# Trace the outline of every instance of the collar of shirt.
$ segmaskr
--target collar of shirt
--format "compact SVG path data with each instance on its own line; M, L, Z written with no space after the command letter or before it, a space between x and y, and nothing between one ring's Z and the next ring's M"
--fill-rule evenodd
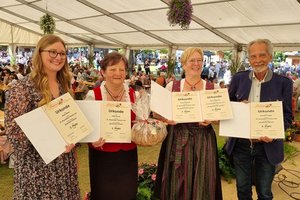
M254 71L251 71L249 74L249 79L252 80L256 80L261 83L270 81L273 75L273 73L271 69L268 69L268 70L263 80L261 81L258 80L255 76Z
M260 102L261 85L262 83L270 81L272 77L272 73L274 73L269 69L265 75L264 79L261 81L258 80L255 76L254 72L252 71L250 72L249 77L252 83L251 86L250 93L248 99L249 102Z

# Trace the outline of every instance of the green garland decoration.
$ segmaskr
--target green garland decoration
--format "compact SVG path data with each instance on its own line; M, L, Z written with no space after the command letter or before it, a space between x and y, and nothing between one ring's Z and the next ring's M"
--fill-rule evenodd
M40 22L40 28L43 32L45 34L53 34L56 26L55 25L55 21L52 16L51 17L48 13L46 14L45 15L41 17Z

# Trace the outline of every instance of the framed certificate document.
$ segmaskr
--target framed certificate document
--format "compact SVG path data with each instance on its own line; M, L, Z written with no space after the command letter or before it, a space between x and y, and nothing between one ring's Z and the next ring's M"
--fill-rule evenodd
M221 121L220 123L219 136L225 136L243 138L253 139L258 138L264 136L271 138L284 138L284 123L283 116L282 101L277 101L275 102L253 102L249 103L235 102L231 102L233 111L233 119Z
M178 123L194 122L198 122L206 120L219 120L228 119L232 118L232 112L227 89L207 90L200 91L180 92L171 92L152 81L151 84L151 95L150 104L151 110L166 118L166 119L173 120Z
M92 132L93 128L87 119L73 99L69 93L66 93L47 104L23 115L15 119L17 123L34 146L41 156L45 162L47 164L53 160L65 151L66 145L71 143L75 144ZM34 125L31 124L34 122Z

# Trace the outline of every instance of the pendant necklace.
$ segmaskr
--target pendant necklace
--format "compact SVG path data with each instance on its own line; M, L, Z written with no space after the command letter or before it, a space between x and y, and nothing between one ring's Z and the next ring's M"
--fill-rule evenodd
M120 91L118 95L112 95L112 92L108 89L106 85L104 85L105 88L107 92L114 102L115 101L120 101L124 95L125 91L124 88Z
M196 90L196 85L200 83L201 81L201 79L197 82L194 84L193 85L188 82L186 78L185 81L188 85L189 85L191 90L194 91Z

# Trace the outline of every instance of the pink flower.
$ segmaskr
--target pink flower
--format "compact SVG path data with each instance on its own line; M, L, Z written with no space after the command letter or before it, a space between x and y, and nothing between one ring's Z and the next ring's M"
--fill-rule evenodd
M156 179L156 174L152 174L151 178L154 182Z
M138 174L140 175L144 173L144 169L142 167L140 170L139 168Z
M167 11L168 21L169 21L171 26L180 25L182 29L188 29L191 21L193 9L191 2L191 0L171 0L170 3L168 13Z

